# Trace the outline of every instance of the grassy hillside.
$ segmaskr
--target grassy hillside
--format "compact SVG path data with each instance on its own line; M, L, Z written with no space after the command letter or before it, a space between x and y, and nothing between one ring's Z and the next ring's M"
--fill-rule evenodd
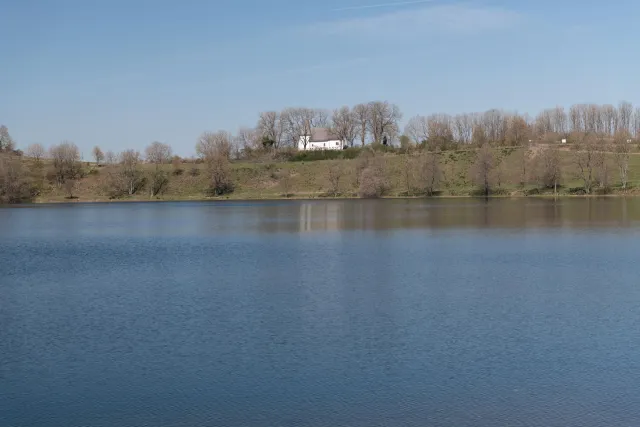
M345 158L334 160L261 162L236 161L231 163L231 174L235 189L231 194L212 198L209 191L209 175L204 164L180 164L181 172L171 165L160 166L169 176L168 183L159 195L151 197L147 189L143 188L133 196L124 197L118 200L191 200L214 199L260 199L283 198L358 197L358 158ZM69 189L53 183L51 165L46 164L36 167L31 160L25 160L27 168L40 189L35 202L102 201L111 200L106 189L109 174L115 171L116 166L100 166L90 163L83 163L84 177L76 181L72 191L73 198L69 198ZM539 194L552 194L553 190L541 188L536 176L538 150L534 149L532 158L527 166L529 178L525 187L520 186L522 163L522 148L495 148L494 153L496 166L491 173L492 194L500 196L519 196ZM477 194L478 188L474 183L473 165L476 158L476 150L443 151L437 156L442 175L434 196L469 196ZM389 186L384 197L424 197L422 178L417 166L417 154L409 155L378 152L375 156L383 166L384 174ZM566 149L560 151L562 177L559 190L560 195L579 194L583 183L577 177L573 151ZM632 153L630 158L629 177L629 188L623 194L635 194L640 186L640 154ZM620 194L618 172L613 159L613 154L608 153L607 157L609 185L606 189L597 189L596 193ZM331 191L330 169L339 176L337 194ZM142 164L139 169L146 175L153 173L154 165Z

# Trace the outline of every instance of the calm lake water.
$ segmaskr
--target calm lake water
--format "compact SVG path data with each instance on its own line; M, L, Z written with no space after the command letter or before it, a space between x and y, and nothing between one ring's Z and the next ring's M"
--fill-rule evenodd
M0 426L54 427L119 426L436 426L625 427L640 426L640 199L519 200L355 201L182 203L38 206L0 209Z

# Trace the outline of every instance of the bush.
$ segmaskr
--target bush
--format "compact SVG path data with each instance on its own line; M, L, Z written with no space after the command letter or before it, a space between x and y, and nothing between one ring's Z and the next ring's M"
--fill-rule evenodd
M163 171L159 170L154 170L150 175L149 184L150 182L150 190L151 196L155 196L161 193L166 187L169 181L167 173Z
M291 171L285 169L279 171L276 175L281 187L283 191L283 196L287 198L292 195L291 192L292 180L291 175Z
M332 160L341 159L353 159L357 157L363 149L360 148L353 147L341 150L323 150L301 151L297 151L290 156L289 161L295 162L310 161Z
M375 156L375 152L370 148L362 148L355 162L355 187L359 188L361 180L360 180L363 170L367 168Z
M35 197L37 193L35 185L27 176L22 166L20 159L7 155L0 155L0 203L17 203L29 201Z
M183 174L184 170L181 166L182 161L180 157L178 156L174 156L172 160L172 168L173 166L172 174L175 176L179 176Z
M80 152L77 146L70 142L64 142L58 145L55 145L50 148L50 154L55 172L56 180L59 186L61 185L68 179L74 180L82 177L82 165L80 161Z
M333 163L328 170L329 194L334 197L340 193L340 183L343 173L341 166L337 163Z
M365 169L360 173L360 184L358 193L360 198L378 198L383 196L389 189L389 184L384 171L384 166L380 158L376 159L373 159Z
M200 175L200 169L196 167L192 167L189 172L189 175L193 177L196 177Z
M216 156L208 160L208 167L211 178L211 185L209 191L210 195L219 196L230 193L234 191L229 160L223 156Z
M121 164L118 168L110 170L101 185L102 190L109 198L114 199L120 198L129 195L137 194L145 185L147 181L146 177L136 168L128 168Z

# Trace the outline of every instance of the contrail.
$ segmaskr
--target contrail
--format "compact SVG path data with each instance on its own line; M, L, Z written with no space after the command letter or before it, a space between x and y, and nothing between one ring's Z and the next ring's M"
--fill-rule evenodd
M435 1L433 0L416 0L412 1L408 1L391 3L368 5L355 6L333 9L333 11L361 10L362 9L378 8L400 6L425 3Z

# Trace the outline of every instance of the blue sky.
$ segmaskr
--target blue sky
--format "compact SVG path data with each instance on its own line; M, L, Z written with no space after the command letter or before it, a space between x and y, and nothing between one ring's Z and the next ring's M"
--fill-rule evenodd
M471 112L495 107L535 114L542 108L581 102L614 103L624 99L640 104L637 48L640 2L629 0L603 1L577 0L390 1L386 0L244 0L0 0L0 124L6 124L20 148L36 142L48 145L67 139L78 144L87 158L93 145L118 151L128 148L142 149L154 140L170 143L180 155L193 155L195 140L202 131L223 129L235 132L240 125L254 125L260 111L295 106L331 108L373 100L388 100L401 106L405 120L417 114Z

